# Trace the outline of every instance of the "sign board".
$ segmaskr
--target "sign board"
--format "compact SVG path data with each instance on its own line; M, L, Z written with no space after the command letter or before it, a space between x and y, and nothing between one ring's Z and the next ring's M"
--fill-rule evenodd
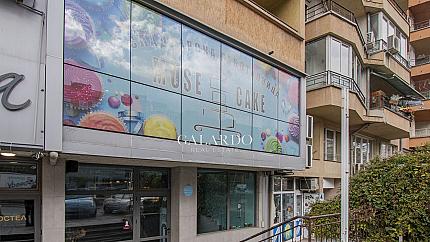
M310 206L314 203L321 200L324 200L324 193L304 193L304 214L306 214L310 212Z
M44 93L40 90L44 88L44 66L41 62L41 49L40 49L42 38L42 17L35 14L29 14L27 10L17 7L12 12L10 8L0 8L0 32L9 34L3 35L0 39L0 115L0 145L7 146L21 146L42 148L44 141Z

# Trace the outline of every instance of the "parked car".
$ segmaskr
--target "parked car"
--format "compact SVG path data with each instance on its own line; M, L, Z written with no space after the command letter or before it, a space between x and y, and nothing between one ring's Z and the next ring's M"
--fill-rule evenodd
M97 213L97 208L96 203L94 197L90 196L68 196L65 201L65 205L66 217L82 218L83 217L95 217Z
M104 200L104 212L107 213L129 213L132 209L132 205L133 195L131 194L118 194L116 195L112 195L111 197Z

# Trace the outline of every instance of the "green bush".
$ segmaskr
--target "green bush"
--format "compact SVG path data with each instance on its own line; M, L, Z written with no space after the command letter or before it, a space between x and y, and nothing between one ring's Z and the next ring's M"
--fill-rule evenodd
M430 241L430 144L410 153L396 155L388 159L374 159L362 170L351 178L350 185L350 229L354 236L358 234L366 241L398 241L399 236L403 236L405 241ZM310 216L320 215L340 212L340 197L338 196L331 200L315 203L311 208ZM333 236L333 230L329 228L324 233L329 237Z

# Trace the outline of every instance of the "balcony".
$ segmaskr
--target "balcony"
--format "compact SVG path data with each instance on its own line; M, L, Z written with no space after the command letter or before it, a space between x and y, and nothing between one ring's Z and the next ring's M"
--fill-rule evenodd
M422 55L415 59L416 60L411 60L411 65L412 67L411 72L411 76L413 77L430 74L430 55Z
M360 89L356 82L352 78L330 71L327 71L306 77L307 97L307 113L327 120L336 123L340 123L340 117L342 102L341 88L344 87L348 88L350 92L349 96L350 104L350 121L351 125L361 125L364 123L366 112L366 97Z
M307 77L306 81L306 85L307 91L327 86L336 86L341 88L344 87L348 88L351 92L356 93L363 105L365 106L366 100L365 96L360 89L355 81L351 78L332 71L326 71L321 73L320 73Z
M362 33L354 15L352 12L333 1L326 1L328 2L320 3L311 7L306 10L306 41L308 42L326 35L332 35L342 39L344 41L352 44L363 61L366 56L364 46L365 42Z
M410 83L410 65L409 61L399 54L401 53L396 51L391 52L388 50L388 46L386 40L380 39L373 42L367 44L367 53L370 55L366 62L368 65L372 65L374 68L380 72L390 74L395 74L408 83Z
M415 137L430 137L430 128L424 128L420 129L416 129L415 132Z
M424 21L418 22L413 24L411 27L412 31L416 31L428 28L430 28L430 20L426 20Z
M362 0L362 2L365 8L366 8L366 12L371 12L369 13L377 12L383 10L400 28L404 33L409 34L409 30L410 28L407 15L405 12L399 5L395 0Z

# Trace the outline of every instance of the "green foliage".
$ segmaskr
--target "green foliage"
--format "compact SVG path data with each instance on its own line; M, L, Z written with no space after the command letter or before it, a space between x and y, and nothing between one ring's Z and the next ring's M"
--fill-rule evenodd
M358 234L366 241L397 241L400 235L407 241L430 241L430 144L411 153L397 155L387 159L376 158L355 176L351 177L349 198L350 206L351 230L354 236ZM338 196L331 200L312 204L310 216L336 213L340 213L340 197ZM329 227L324 233L330 237L333 232Z

